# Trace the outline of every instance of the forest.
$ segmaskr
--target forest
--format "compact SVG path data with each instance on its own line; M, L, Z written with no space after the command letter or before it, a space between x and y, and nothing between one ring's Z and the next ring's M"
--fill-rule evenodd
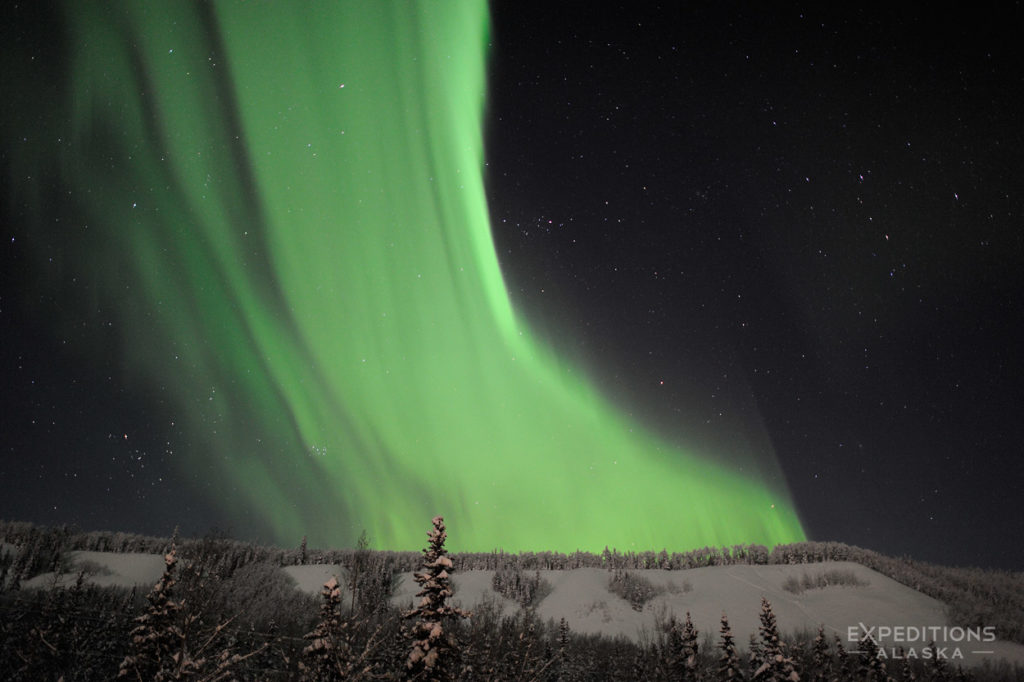
M558 553L447 553L444 520L438 516L429 525L428 544L421 552L376 552L365 532L355 548L336 550L309 549L304 540L286 550L237 541L216 530L201 538L160 538L0 521L0 671L10 680L362 680L385 679L443 680L1024 680L1024 670L1000 662L963 670L930 646L913 658L880 657L870 636L851 649L823 632L780 633L769 600L749 605L759 618L758 638L736 643L725 613L716 632L698 632L689 618L665 617L640 641L572 632L565 622L542 621L534 610L550 590L539 571L601 568L607 570L609 590L639 611L658 591L642 574L651 567L680 572L679 590L687 591L686 570L708 566L739 564L808 564L852 560L948 604L951 625L997 627L1001 639L1024 643L1024 576L1018 573L937 566L837 543L807 542L767 548L757 545L699 549L683 553L618 551ZM163 555L164 573L148 593L119 587L98 587L89 579L103 567L71 563L70 553L79 550ZM495 599L465 611L451 604L453 574L472 570L492 570ZM299 590L281 567L326 563L339 569L317 597ZM418 585L418 603L401 609L391 602L400 575L412 572ZM816 588L819 580L850 581L853 576L823 573L785 587L792 592ZM41 589L23 587L31 578L45 574L67 577ZM514 616L503 613L497 594L520 605Z

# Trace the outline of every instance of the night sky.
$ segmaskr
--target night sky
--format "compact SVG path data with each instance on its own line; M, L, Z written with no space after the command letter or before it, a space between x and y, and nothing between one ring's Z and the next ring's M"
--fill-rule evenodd
M1024 518L1018 503L1024 486L1024 373L1020 356L1024 268L1024 62L1018 40L1024 26L1020 5L966 15L788 6L586 9L500 2L492 4L484 176L495 249L513 302L541 340L577 366L620 411L680 447L727 453L761 432L780 467L806 535L947 564L1024 569ZM193 445L170 391L132 371L120 317L99 287L77 286L71 255L55 229L38 238L24 188L53 203L63 190L43 172L31 183L13 160L27 130L61 131L61 109L38 105L60 95L68 79L67 30L56 11L20 8L3 29L4 63L16 65L3 107L3 172L17 191L5 192L0 263L0 518L165 534L176 525L193 535L221 525L244 537L261 532L228 521L205 490L176 466L177 453Z

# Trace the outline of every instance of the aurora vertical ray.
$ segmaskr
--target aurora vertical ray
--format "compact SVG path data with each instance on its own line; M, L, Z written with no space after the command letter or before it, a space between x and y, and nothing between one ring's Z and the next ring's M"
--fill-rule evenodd
M444 513L456 549L670 548L803 539L802 529L785 492L716 464L713 453L688 452L663 441L619 413L565 362L538 345L510 305L491 240L481 169L488 21L485 3L184 4L127 3L69 3L73 67L66 104L75 131L60 164L63 181L76 200L84 253L77 265L121 311L128 363L136 375L167 389L191 437L181 466L205 481L235 518L256 517L284 544L306 535L321 544L349 543L364 527L380 548L419 547L425 518Z

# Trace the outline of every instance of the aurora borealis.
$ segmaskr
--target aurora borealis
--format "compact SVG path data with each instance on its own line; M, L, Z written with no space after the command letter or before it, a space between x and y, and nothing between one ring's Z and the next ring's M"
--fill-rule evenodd
M42 199L35 204L37 235L75 246L60 276L89 282L94 306L115 309L124 364L133 384L159 391L186 435L174 458L225 516L265 530L281 543L349 544L365 528L377 548L416 548L426 519L444 514L456 549L683 548L751 542L770 544L803 539L801 525L777 472L767 480L716 463L716 454L676 446L618 412L573 365L536 341L508 297L491 237L482 170L489 18L484 3L187 4L186 3L67 3L69 71L53 120L71 123L56 159L15 158L15 175L55 162L61 192L72 198L56 214ZM775 472L770 451L759 465Z
M374 547L420 548L429 518L444 514L453 549L659 549L808 536L946 564L1024 568L1019 492L1024 481L1024 365L1018 350L1024 330L1024 155L1021 17L1013 6L947 14L901 6L640 4L601 7L491 0L487 3L112 3L41 0L7 7L0 32L0 518L83 528L200 536L212 530L283 546L351 544L365 527Z

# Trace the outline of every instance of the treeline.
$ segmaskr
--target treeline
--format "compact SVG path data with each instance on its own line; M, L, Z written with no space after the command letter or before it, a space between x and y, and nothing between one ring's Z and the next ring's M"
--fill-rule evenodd
M538 570L531 575L519 569L511 568L506 568L495 571L492 578L492 589L497 593L517 603L523 608L527 609L538 605L552 590L551 583L542 578Z
M718 633L699 633L689 619L668 618L642 642L575 634L564 623L542 622L530 607L505 617L496 600L479 605L472 615L450 605L451 575L458 567L443 547L447 534L441 517L434 519L428 547L422 552L414 579L420 586L419 605L403 613L390 605L396 575L388 554L371 552L364 538L342 565L342 583L333 578L325 584L319 601L298 591L277 562L237 560L238 543L217 536L188 542L168 541L163 577L145 597L125 589L89 586L81 570L72 586L26 591L9 579L0 598L0 667L6 679L287 680L385 679L452 680L881 680L1024 679L1024 672L1004 665L967 672L954 668L932 649L913 658L885 660L866 638L854 652L823 636L782 638L768 602L762 600L759 633L741 657L724 614ZM21 527L21 540L35 539L35 550L16 552L20 563L45 568L63 565L57 539L69 534ZM524 596L543 588L538 575L505 568L499 582L504 590ZM628 573L618 570L609 573L611 583L634 584ZM13 551L4 551L10 576Z
M684 570L708 566L747 564L808 564L829 561L856 562L949 605L951 623L966 627L995 626L1000 638L1024 644L1024 574L974 568L958 568L939 566L906 558L889 557L870 550L835 542L803 542L767 547L758 544L716 548L707 547L686 552L621 552L606 547L602 553L577 552L466 553L450 555L455 571L482 570L530 572L598 567L614 571L651 569ZM77 550L163 554L170 548L170 539L115 532L77 532L69 527L47 528L27 523L0 521L0 541L16 547L15 552L0 553L0 590L5 583L62 568L67 552ZM368 547L330 550L307 548L304 538L299 546L288 550L236 541L216 532L204 538L179 541L182 552L201 551L204 546L215 545L221 572L230 572L251 562L282 566L307 564L352 565L366 554L382 569L407 573L417 570L421 558L418 552L370 551Z

